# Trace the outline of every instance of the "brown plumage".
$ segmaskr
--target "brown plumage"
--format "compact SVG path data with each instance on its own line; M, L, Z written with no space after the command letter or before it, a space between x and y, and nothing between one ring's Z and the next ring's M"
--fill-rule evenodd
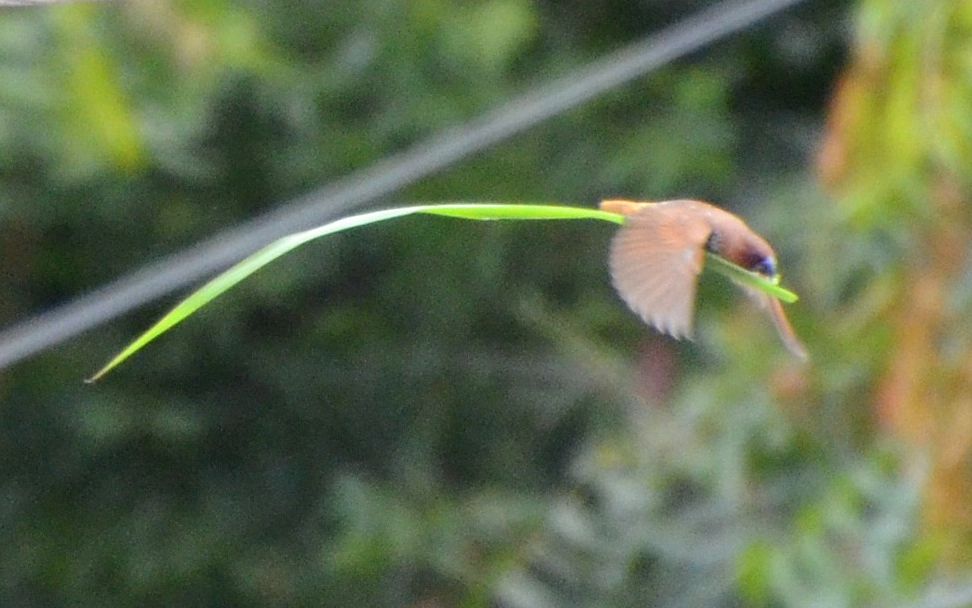
M703 267L707 250L743 268L771 278L777 277L776 256L771 246L736 216L710 204L693 200L677 200L654 203L608 200L601 203L601 210L627 215L626 221L611 243L610 270L614 286L624 301L647 323L676 338L691 337L698 277ZM791 327L778 300L760 291L746 288L747 292L767 311L787 348L797 357L806 358L807 352Z

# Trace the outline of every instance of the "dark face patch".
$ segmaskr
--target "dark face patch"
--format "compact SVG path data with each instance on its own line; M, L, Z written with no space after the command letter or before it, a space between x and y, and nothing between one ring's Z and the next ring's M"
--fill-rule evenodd
M753 272L771 278L777 276L777 270L775 260L771 257L764 256L757 254L751 256L747 256L747 261L746 268Z
M723 234L718 230L713 230L706 243L706 249L711 252L723 257L729 261L748 270L769 278L775 278L778 272L775 257L772 250L757 237L752 239L745 233L737 233Z

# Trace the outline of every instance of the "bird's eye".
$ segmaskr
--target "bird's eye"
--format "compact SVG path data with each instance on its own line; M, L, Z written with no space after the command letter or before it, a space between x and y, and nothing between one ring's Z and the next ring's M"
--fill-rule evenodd
M763 258L755 263L751 268L751 271L764 276L771 278L777 276L777 271L775 261L770 258Z

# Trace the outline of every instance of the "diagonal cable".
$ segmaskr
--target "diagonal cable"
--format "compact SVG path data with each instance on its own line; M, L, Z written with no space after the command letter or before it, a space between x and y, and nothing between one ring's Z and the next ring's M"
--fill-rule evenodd
M76 0L0 0L0 8L4 7L23 6L40 6L57 4L72 3L76 1ZM95 0L77 0L82 2L89 1L97 1Z
M0 370L227 267L262 246L282 236L326 222L357 207L401 189L516 134L668 64L715 41L739 31L804 0L723 1L676 24L508 102L462 126L446 130L377 163L188 248L154 262L63 305L27 319L0 332Z

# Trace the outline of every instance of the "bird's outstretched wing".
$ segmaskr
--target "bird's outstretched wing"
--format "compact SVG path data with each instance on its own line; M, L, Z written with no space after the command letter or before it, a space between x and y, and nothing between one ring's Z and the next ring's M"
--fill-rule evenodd
M677 338L691 336L698 277L703 267L705 246L712 229L702 215L679 213L677 207L662 203L647 205L628 216L625 223L612 241L609 262L612 281L617 291L630 308L656 329Z

